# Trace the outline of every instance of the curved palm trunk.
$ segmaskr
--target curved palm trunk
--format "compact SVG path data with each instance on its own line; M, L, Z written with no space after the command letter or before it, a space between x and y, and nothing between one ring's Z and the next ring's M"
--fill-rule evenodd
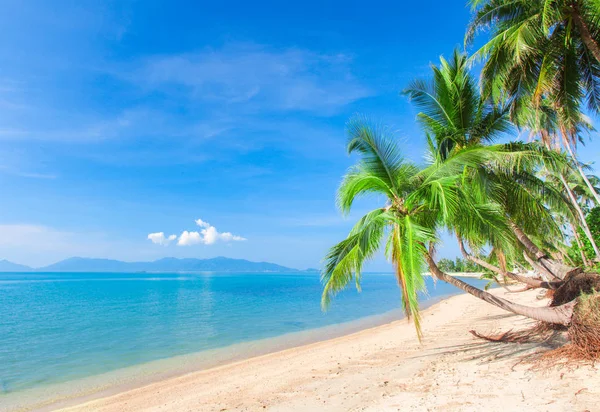
M600 260L600 251L594 240L582 210L578 203L576 198L573 192L569 186L566 180L562 174L560 174L560 179L568 194L570 199L578 214L580 218L580 222L581 226L589 240L594 250L597 259Z
M540 272L548 275L552 279L562 280L569 274L582 272L581 268L569 266L548 258L546 254L538 248L528 236L516 225L512 221L508 221L513 232L519 241L531 255L533 255L538 264L536 265L532 264L535 269L537 265L541 267Z
M425 258L428 264L430 271L439 279L451 284L472 295L504 310L536 320L544 322L565 325L570 323L575 304L575 300L563 305L554 307L530 307L514 303L505 299L497 297L487 292L472 286L464 282L445 273L438 268L430 253L425 252Z
M555 289L562 285L562 282L549 282L520 275L497 267L484 260L472 255L467 252L462 239L458 236L458 241L461 252L465 258L493 272L535 288Z
M588 50L590 51L598 63L600 63L600 46L593 37L587 25L583 19L582 19L578 9L576 8L576 4L574 4L573 20L579 31L583 42Z
M585 254L583 244L580 238L576 228L572 223L570 223L575 239L579 249L583 264L586 267L590 267L591 265Z
M523 251L523 256L526 261L531 265L531 267L541 275L543 279L554 279L554 281L560 281L560 278L556 276L546 268L538 263L538 262L530 258L526 251Z
M565 138L563 133L563 141L566 148L569 154L575 163L580 174L591 193L595 199L597 205L600 205L600 195L596 191L594 187L589 180L576 156L572 146L570 142Z

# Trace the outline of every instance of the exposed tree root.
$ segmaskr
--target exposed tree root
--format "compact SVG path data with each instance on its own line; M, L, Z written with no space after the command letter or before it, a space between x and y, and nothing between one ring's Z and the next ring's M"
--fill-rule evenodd
M561 344L558 348L547 351L538 352L528 356L528 363L534 362L539 366L569 365L569 362L594 362L600 359L600 293L592 293L579 295L573 314L571 324L567 327L560 325L540 322L532 328L527 329L487 335L471 330L470 333L477 337L491 342L512 343L545 343L556 337L558 332L568 331L569 343Z
M600 359L600 293L593 293L595 294L582 295L579 299L574 311L572 321L569 327L569 336L571 340L573 348L571 349L573 357L585 359Z
M554 291L554 292L550 306L559 306L569 302L584 294L590 294L596 291L600 291L600 275L593 273L581 273L579 274L571 274L566 277L563 285Z

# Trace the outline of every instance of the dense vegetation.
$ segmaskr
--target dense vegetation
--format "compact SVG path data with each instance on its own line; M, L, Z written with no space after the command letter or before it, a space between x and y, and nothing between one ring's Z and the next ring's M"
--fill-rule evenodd
M482 272L484 268L469 260L458 257L453 260L446 258L440 259L437 263L440 270L451 273L464 273L469 272L473 273L478 272Z
M592 265L598 269L598 262L594 262L595 254L591 243L580 228L576 228L576 233L573 233L573 237L577 236L580 241L573 241L568 251L568 255L574 265ZM587 213L586 220L593 238L596 244L600 244L600 207L595 207Z
M413 319L420 335L418 292L424 288L423 273L426 269L437 277L497 307L558 327L581 331L582 319L575 307L585 293L588 304L600 287L600 275L583 272L599 261L600 201L595 178L577 158L577 144L594 129L584 110L593 115L600 113L600 3L595 0L472 0L473 19L467 30L465 43L469 46L475 36L488 35L486 44L470 56L462 50L432 66L430 79L416 79L402 92L419 110L417 118L426 137L426 161L418 165L403 157L399 142L388 129L359 116L348 121L348 153L358 155L357 163L346 173L338 191L337 202L342 213L349 213L355 198L366 195L386 201L362 217L346 238L329 250L322 275L324 308L335 294L354 280L359 287L362 265L382 248L394 267L406 316ZM548 289L555 295L549 307L523 306L471 286L448 274L460 268L482 271L523 283L528 287ZM464 258L455 262L435 259L435 251L442 233L453 233ZM475 61L484 62L480 81L470 71ZM527 142L518 139L525 130L530 136ZM530 269L537 273L536 278L524 275Z

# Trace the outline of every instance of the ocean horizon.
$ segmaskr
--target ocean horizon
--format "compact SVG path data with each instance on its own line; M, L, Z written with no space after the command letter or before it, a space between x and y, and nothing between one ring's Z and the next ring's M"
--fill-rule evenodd
M338 295L327 312L321 311L320 298L322 287L317 273L221 273L0 273L0 309L3 314L0 323L0 398L7 407L27 407L37 403L92 392L124 382L134 385L134 377L182 373L306 343L329 338L401 318L400 293L393 275L388 273L369 273L364 276L361 294L351 287ZM421 296L422 305L427 306L443 298L460 293L458 289L426 276L429 293ZM468 279L471 284L482 286L486 281Z

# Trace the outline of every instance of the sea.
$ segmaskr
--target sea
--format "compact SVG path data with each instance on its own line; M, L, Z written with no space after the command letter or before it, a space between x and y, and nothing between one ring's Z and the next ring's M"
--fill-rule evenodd
M337 295L326 313L319 307L322 287L318 273L211 273L0 273L0 410L51 409L187 372L345 334L402 318L399 289L392 274L364 273L360 294L353 286ZM461 291L452 286L426 277L428 293L420 295L422 308ZM478 279L464 279L482 288L486 282Z

